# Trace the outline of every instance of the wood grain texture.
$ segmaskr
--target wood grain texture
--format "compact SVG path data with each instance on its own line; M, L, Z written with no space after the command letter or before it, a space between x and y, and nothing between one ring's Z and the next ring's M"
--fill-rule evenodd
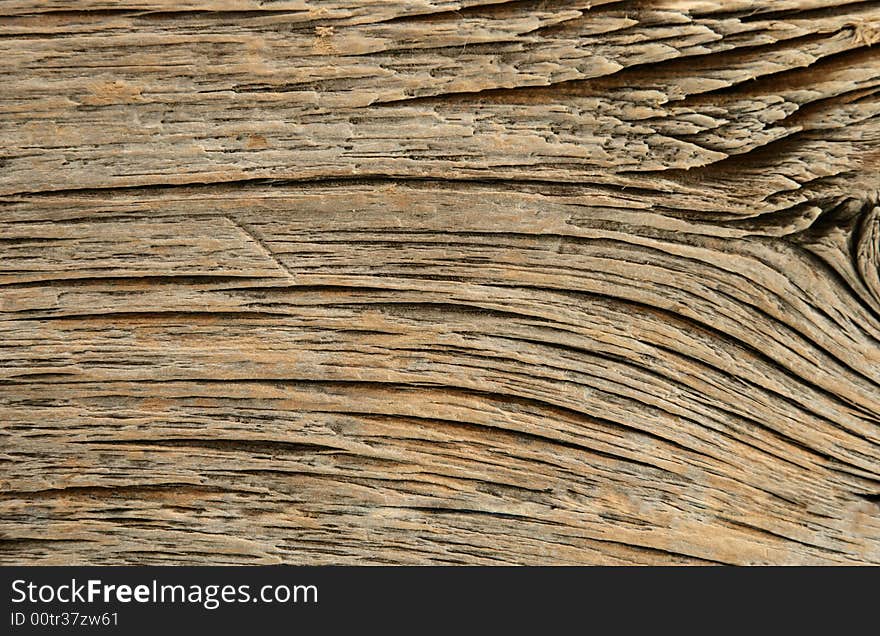
M0 563L61 563L880 564L880 45L880 5L874 2L815 0L492 1L392 0L4 1L0 12Z

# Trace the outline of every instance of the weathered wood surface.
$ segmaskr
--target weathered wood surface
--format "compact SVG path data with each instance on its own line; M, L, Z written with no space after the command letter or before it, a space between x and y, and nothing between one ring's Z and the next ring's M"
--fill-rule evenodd
M0 562L7 563L880 563L880 45L878 3L817 0L594 2L469 0L190 1L5 0L0 8Z

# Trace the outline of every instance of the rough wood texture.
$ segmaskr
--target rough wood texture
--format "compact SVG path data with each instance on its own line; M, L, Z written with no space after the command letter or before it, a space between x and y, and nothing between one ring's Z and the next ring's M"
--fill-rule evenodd
M492 1L392 0L4 1L0 12L0 563L842 563L880 562L880 45L880 3L822 0Z

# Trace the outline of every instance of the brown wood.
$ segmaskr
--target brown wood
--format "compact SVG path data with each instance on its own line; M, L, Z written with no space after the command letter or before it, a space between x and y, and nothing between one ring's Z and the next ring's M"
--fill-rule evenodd
M493 1L239 0L181 1L5 0L0 12L0 564L171 563L880 564L880 45L880 8L873 2L818 0Z

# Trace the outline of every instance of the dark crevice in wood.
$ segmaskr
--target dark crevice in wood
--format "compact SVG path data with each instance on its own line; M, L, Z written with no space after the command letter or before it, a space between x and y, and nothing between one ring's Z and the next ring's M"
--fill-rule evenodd
M0 501L17 500L36 500L71 497L78 498L96 498L117 497L150 498L162 495L166 493L196 497L209 495L230 493L231 489L227 487L211 486L174 482L176 483L112 485L67 486L37 490L5 490L0 493Z
M760 534L765 534L777 540L782 540L788 542L795 542L809 548L838 554L847 556L849 554L845 551L835 549L809 542L771 530L744 521L727 518L725 522L735 527L740 528Z
M549 195L582 190L586 186L610 192L625 193L636 197L641 191L657 195L662 193L651 189L605 183L577 182L562 183L537 177L533 178L513 178L484 175L473 177L463 175L443 177L373 174L362 174L350 177L304 178L269 178L261 177L245 179L212 181L194 181L186 183L159 183L144 185L109 186L97 188L50 189L18 192L0 195L0 205L14 205L27 198L80 197L85 199L105 197L112 193L119 196L131 193L149 193L164 194L169 191L200 191L204 193L245 190L256 187L267 187L283 189L330 188L336 186L354 187L359 186L379 187L395 184L453 189L464 183L473 188L489 188L508 187L527 192L538 192Z
M864 500L877 505L880 506L880 493L856 493L856 496Z
M228 452L238 452L255 455L296 455L323 454L340 452L345 449L325 445L302 442L289 442L281 440L225 439L189 438L172 437L165 439L139 439L135 438L115 439L101 439L79 440L73 443L84 444L96 447L100 446L149 447L214 450Z
M862 0L845 0L837 6L830 6L812 9L791 9L779 11L774 11L768 7L755 12L740 12L738 16L743 22L785 20L789 18L795 18L799 20L809 20L835 16L848 15L880 6L880 3ZM716 14L712 17L719 17L726 16L735 17L735 14Z

